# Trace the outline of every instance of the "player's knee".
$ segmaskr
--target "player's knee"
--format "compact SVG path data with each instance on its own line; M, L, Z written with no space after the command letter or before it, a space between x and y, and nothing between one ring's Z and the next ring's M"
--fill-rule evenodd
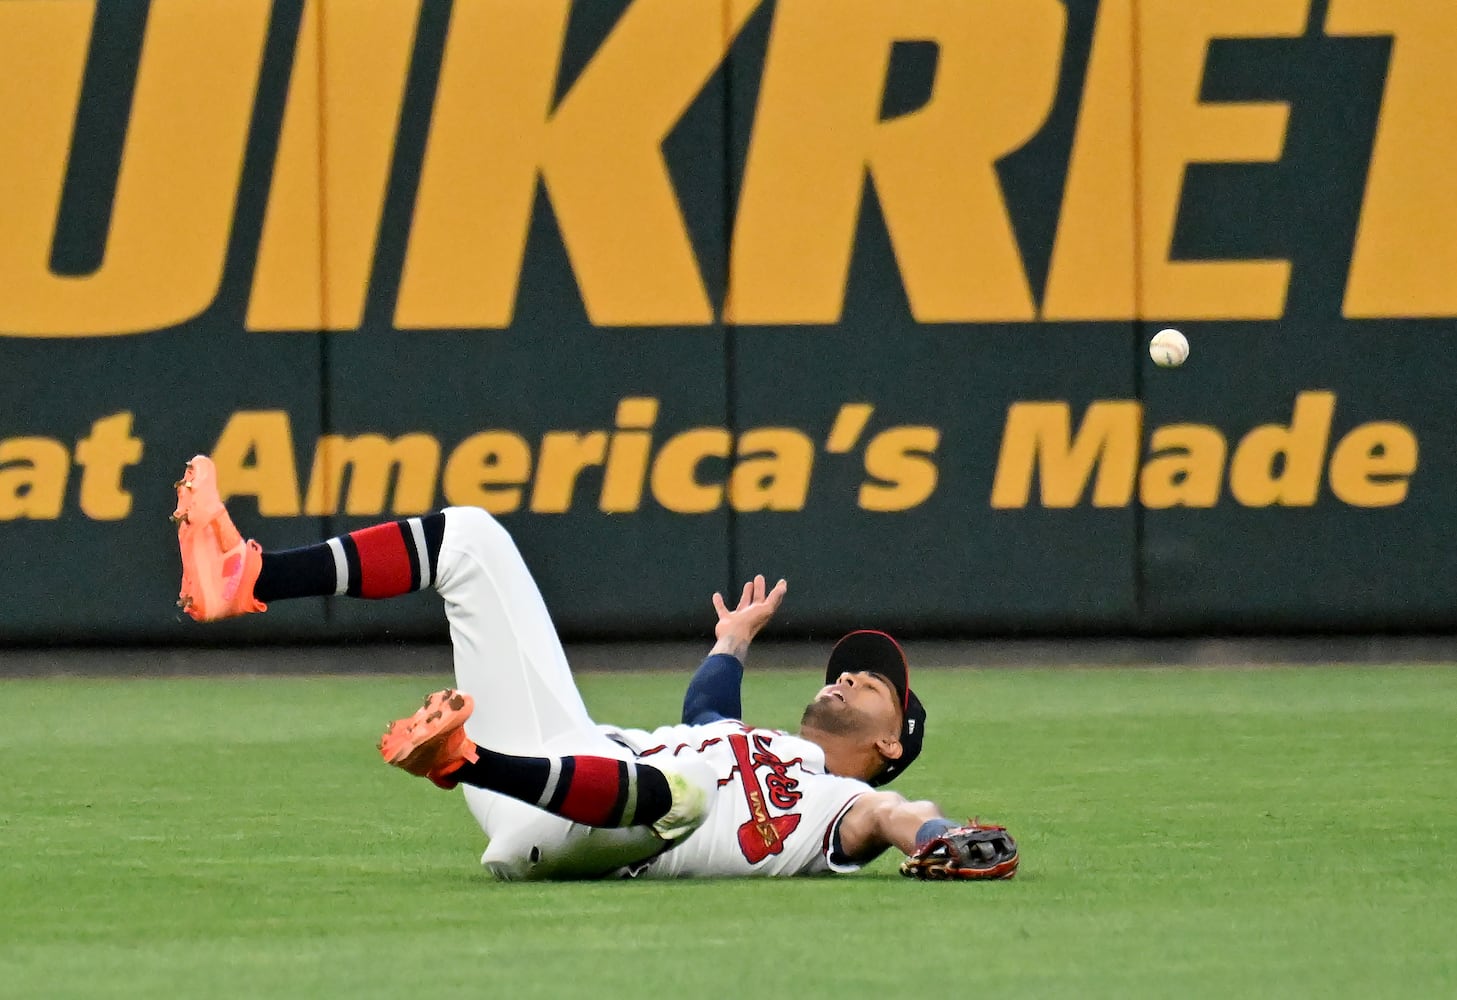
M488 566L512 565L520 561L520 555L507 529L490 513L478 507L449 507L444 509L445 519L445 538L441 552L467 553L472 557L467 563L476 562ZM454 564L452 560L442 559L443 564ZM450 575L445 570L441 576Z
M481 865L499 881L523 881L539 877L536 871L542 859L542 852L536 841L543 838L531 836L531 830L527 829L493 837L481 858Z
M684 838L700 827L706 819L712 798L712 792L717 783L714 773L705 763L695 759L686 759L658 765L668 783L672 796L672 804L668 813L652 824L654 831L665 841L674 841Z
M462 539L478 540L489 544L502 542L511 543L509 534L496 518L484 509L477 507L460 506L444 508L447 529Z
M531 878L531 866L522 859L514 858L504 860L482 861L483 867L498 881L525 881Z

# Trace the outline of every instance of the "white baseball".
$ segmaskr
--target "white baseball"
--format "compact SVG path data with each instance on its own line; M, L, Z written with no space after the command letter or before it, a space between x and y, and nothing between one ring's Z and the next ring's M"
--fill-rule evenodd
M1175 367L1184 363L1190 352L1190 346L1185 336L1177 329L1167 328L1158 332L1152 339L1149 346L1149 353L1154 362L1161 367Z

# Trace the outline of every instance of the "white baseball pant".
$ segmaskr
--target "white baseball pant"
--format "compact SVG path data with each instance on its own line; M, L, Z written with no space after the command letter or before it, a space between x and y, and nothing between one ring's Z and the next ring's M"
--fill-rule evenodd
M585 754L631 760L633 752L612 740L589 718L544 601L510 534L490 513L476 507L447 507L434 587L444 600L453 644L456 687L472 695L476 704L465 731L477 743L500 752L530 756ZM469 808L490 841L481 861L500 880L596 877L656 855L665 845L649 826L609 829L582 826L505 795L462 785Z

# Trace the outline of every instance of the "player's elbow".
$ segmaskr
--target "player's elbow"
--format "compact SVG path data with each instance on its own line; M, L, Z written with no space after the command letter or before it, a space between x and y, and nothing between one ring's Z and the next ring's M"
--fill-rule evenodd
M868 825L878 835L889 841L889 832L895 829L898 821L902 820L906 809L914 804L898 793L888 791L872 793L874 797L867 812Z
M897 811L897 818L912 820L923 822L932 819L940 818L943 814L939 806L934 802L927 800L903 800Z

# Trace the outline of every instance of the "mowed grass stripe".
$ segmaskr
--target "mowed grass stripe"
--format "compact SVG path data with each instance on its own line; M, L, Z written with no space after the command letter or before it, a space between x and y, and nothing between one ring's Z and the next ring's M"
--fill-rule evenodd
M1457 912L1457 739L1457 671L1442 667L922 671L916 681L931 713L925 754L898 786L908 796L934 798L950 812L1005 820L1024 847L1023 872L1010 884L920 885L899 879L888 856L853 878L765 882L494 884L477 868L482 838L459 799L382 766L372 746L387 719L411 709L442 677L14 680L0 683L0 894L10 918L0 944L0 992L19 997L203 995L398 997L402 990L511 997L755 994L847 997L993 989L1011 996L1309 996L1361 990L1384 996L1457 995L1451 916ZM596 718L633 726L672 721L681 701L685 672L583 676L580 686ZM751 662L744 707L753 721L790 728L820 680L816 671L754 675Z

